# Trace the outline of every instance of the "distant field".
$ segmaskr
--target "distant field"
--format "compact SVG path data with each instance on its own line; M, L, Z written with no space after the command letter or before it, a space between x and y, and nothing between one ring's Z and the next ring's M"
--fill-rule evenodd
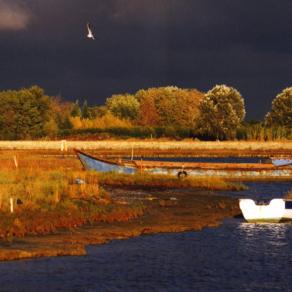
M68 141L62 140L66 142L58 141L0 141L0 149L7 149L24 150L28 149L37 150L59 150L62 148L69 151L75 148L81 149L102 150L100 149L109 150L125 150L134 149L179 150L234 150L238 151L245 150L257 150L268 151L279 150L292 151L292 141L274 142L264 142L226 141L222 142L218 141L211 142L189 141L190 140L176 141L150 140L114 140L92 141Z

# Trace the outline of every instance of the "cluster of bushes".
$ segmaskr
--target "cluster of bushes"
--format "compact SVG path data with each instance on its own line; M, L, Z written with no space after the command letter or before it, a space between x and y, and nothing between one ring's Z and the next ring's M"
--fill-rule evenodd
M160 138L167 137L177 139L194 138L196 137L194 129L188 128L170 127L172 126L165 127L133 126L131 127L119 127L97 128L71 129L68 129L60 131L60 137L65 138L78 138L83 139L87 137L91 138L100 139L104 139L112 137L119 138L143 138L141 139L150 138Z
M224 85L217 85L205 94L195 89L183 89L171 86L167 87L150 88L146 90L140 90L133 94L121 94L110 96L102 106L89 106L85 100L80 107L78 99L75 103L69 102L63 102L58 98L45 95L44 90L36 86L16 91L9 90L0 92L0 139L32 139L44 137L54 138L93 135L103 138L114 137L158 138L162 137L179 138L196 138L204 140L231 140L235 139L254 140L264 140L291 139L292 117L292 87L286 89L277 96L272 103L271 111L266 116L264 120L256 123L245 123L245 117L246 113L244 100L239 91L232 87Z

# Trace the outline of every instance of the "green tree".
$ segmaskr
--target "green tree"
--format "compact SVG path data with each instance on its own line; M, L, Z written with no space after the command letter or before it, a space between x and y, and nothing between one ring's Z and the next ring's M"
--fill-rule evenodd
M224 85L216 85L215 87L206 93L200 105L200 112L201 112L197 127L200 134L211 138L222 139L234 139L235 137L237 128L239 127L244 119L245 115L245 109L244 100L239 92L235 88Z
M51 98L52 116L52 117L55 121L57 125L58 129L70 129L72 128L72 124L70 121L71 114L72 108L72 103L62 101L60 97L53 97L55 98Z
M272 103L271 111L266 115L265 120L266 125L270 127L275 127L280 126L288 128L292 128L292 87L291 87L284 89L281 93L276 96Z
M89 111L90 117L91 119L100 118L104 116L108 111L107 107L103 105L101 106L95 106L89 107Z
M54 138L57 136L59 129L56 121L54 120L56 119L51 118L49 121L45 122L44 127L44 133L47 137Z
M115 116L123 119L134 120L137 118L140 105L140 104L136 97L132 95L128 94L120 94L118 95L114 95L107 99L106 101L106 105L110 112Z
M82 107L82 113L81 115L83 119L89 119L90 117L89 108L87 102L87 100L85 100Z
M81 110L79 104L79 100L76 100L72 107L71 114L72 117L80 117L81 115Z
M44 134L44 125L49 119L51 115L51 101L49 97L45 95L43 89L37 86L32 86L32 87L19 90L9 90L0 92L0 125L1 123L0 135L2 139L24 139L43 136Z

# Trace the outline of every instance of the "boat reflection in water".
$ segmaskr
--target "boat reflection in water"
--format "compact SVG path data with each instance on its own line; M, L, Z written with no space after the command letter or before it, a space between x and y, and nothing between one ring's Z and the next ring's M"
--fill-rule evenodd
M263 223L259 224L247 223L242 223L237 226L240 236L241 240L239 243L239 248L242 250L247 250L251 254L263 254L269 258L283 252L281 249L282 248L288 245L290 238L292 225L288 223L283 224L275 223Z

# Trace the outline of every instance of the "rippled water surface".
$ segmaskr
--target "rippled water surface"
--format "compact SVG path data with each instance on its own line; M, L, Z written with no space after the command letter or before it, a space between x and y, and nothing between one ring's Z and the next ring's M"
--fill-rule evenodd
M88 247L88 255L83 257L71 257L49 258L26 261L0 263L1 291L272 291L292 291L292 224L249 224L240 219L226 220L219 228L209 228L199 232L191 232L143 236L126 240L117 240L105 245ZM292 188L292 183L262 184L252 183L248 191L230 194L236 196L257 198L264 195L268 197L281 196Z

